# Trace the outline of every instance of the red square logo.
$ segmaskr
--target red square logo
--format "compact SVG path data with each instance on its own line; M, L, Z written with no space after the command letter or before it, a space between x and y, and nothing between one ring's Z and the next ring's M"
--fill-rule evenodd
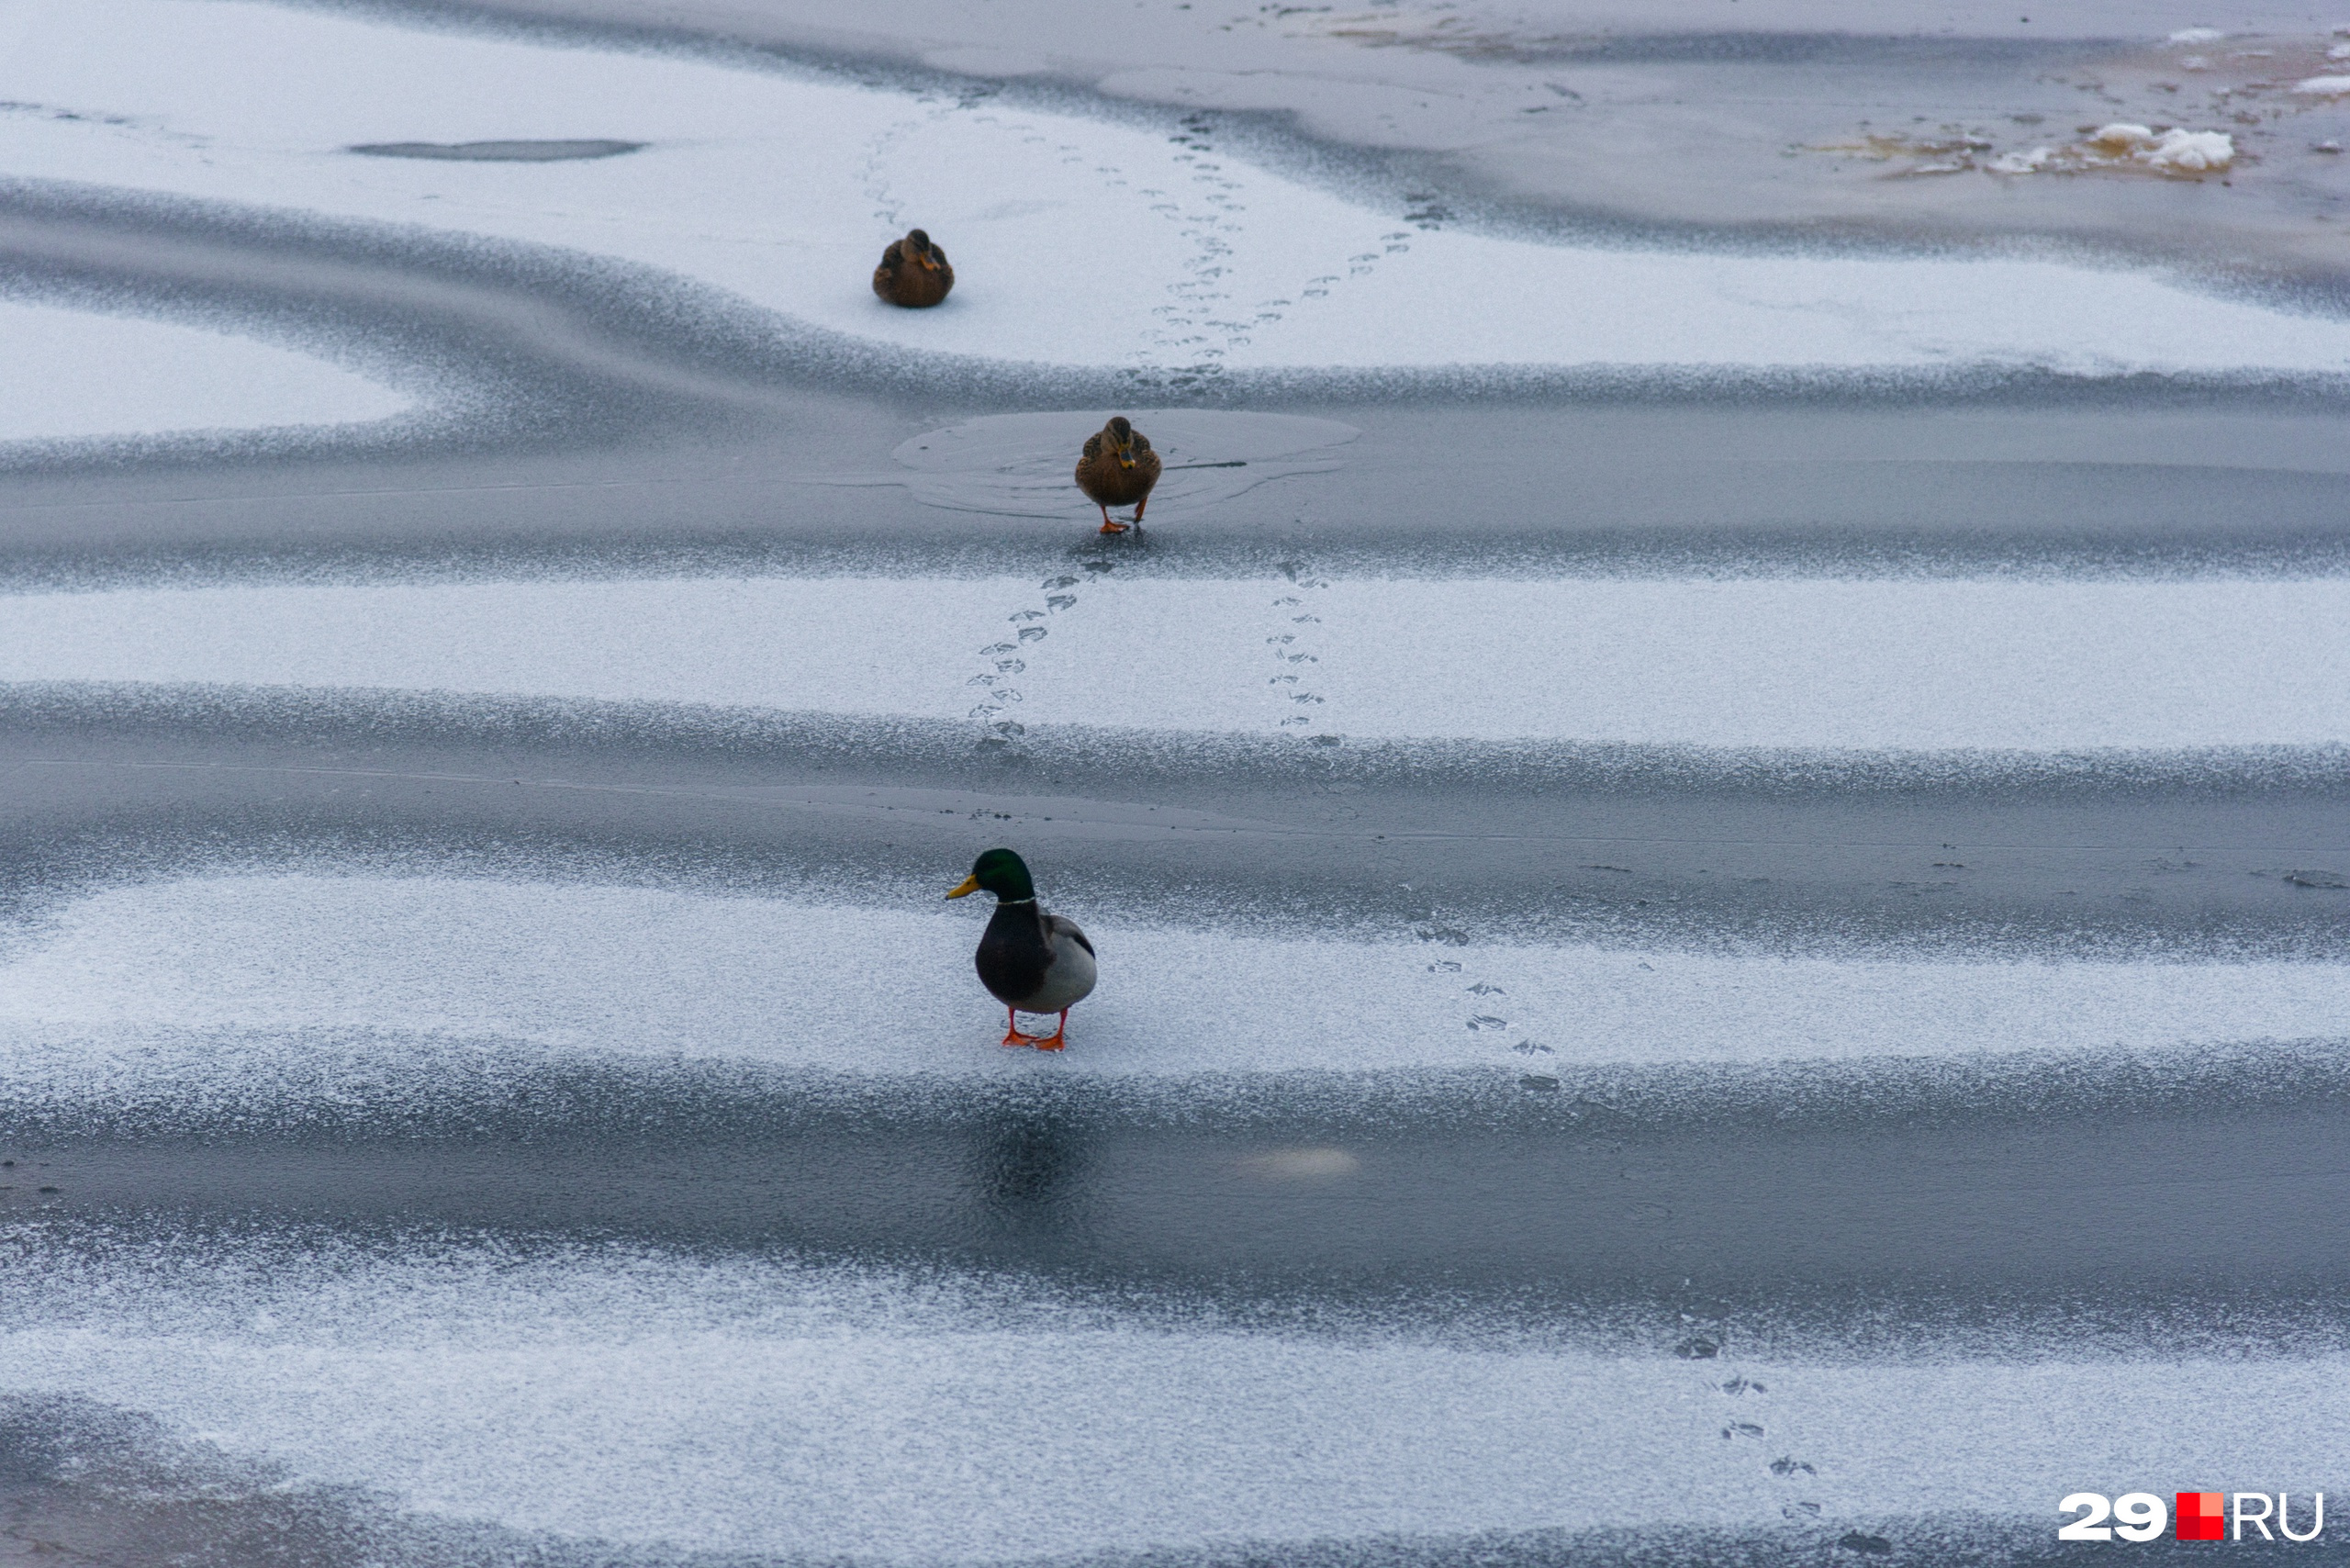
M2180 1492L2176 1494L2176 1539L2182 1540L2218 1540L2223 1539L2224 1512L2223 1495L2216 1492Z

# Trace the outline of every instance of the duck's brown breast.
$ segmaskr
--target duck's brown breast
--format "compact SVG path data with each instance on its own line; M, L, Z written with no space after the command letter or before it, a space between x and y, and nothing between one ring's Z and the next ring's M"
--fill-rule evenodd
M934 307L945 299L954 285L953 268L943 262L934 270L904 256L902 241L894 241L886 251L873 275L874 292L888 303L915 308Z
M1146 448L1136 451L1135 466L1125 469L1107 449L1094 448L1078 464L1074 476L1081 490L1100 506L1114 507L1138 503L1147 497L1161 473L1161 461L1157 454Z

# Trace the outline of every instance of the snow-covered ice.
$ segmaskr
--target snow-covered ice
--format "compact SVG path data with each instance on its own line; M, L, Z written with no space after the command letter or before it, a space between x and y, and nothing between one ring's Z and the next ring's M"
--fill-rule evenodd
M2336 1413L2350 1386L2340 1358L1830 1364L1467 1348L1385 1335L1310 1339L1110 1315L968 1282L751 1260L694 1260L619 1249L534 1261L443 1244L433 1257L144 1254L128 1245L67 1258L12 1249L5 1272L44 1308L0 1326L0 1393L66 1394L153 1410L170 1435L275 1466L289 1483L365 1486L398 1508L601 1542L825 1561L989 1562L1219 1542L1290 1542L1494 1530L1689 1525L1772 1529L1790 1504L1815 1503L1830 1531L1908 1513L2042 1519L2067 1491L2136 1489L2153 1477L2260 1476L2320 1487L2350 1459Z
M71 904L0 966L0 1084L73 1098L183 1085L200 1092L338 1059L337 1032L386 1030L475 1042L489 1066L502 1051L591 1058L691 1058L922 1078L1025 1070L992 1047L1001 1018L968 970L982 916L934 902L902 909L571 884L293 874L196 878L105 890ZM1113 911L1074 908L1102 953L1102 984L1078 1012L1064 1070L1124 1077L1525 1066L1517 1044L1546 1045L1545 1065L1919 1059L2038 1052L2140 1052L2269 1040L2350 1040L2350 968L2337 963L1791 958L1501 943L1453 946L1126 924ZM867 969L875 951L897 954L887 995L842 992L834 976ZM940 891L962 870L943 858Z
M425 689L956 720L990 708L1024 722L1229 733L1328 732L1358 736L1840 748L2207 747L2350 742L2350 583L2342 580L1648 579L1109 579L768 577L142 588L0 599L0 678Z
M345 14L189 0L11 0L0 8L0 143L15 177L92 183L568 247L679 274L813 326L899 349L1049 364L1338 367L1484 365L1785 369L2038 367L2072 374L2350 372L2350 322L2214 295L2151 270L2038 260L1761 254L1546 243L1414 225L1398 207L1357 200L1155 128L774 69L397 27ZM957 292L937 310L897 311L873 299L866 280L883 243L912 223L928 227L956 260ZM478 162L353 157L358 143L585 139L643 141L643 151L584 162Z
M0 354L8 368L0 380L0 442L37 442L322 425L385 420L408 412L416 405L408 395L311 354L241 337L170 321L0 298Z

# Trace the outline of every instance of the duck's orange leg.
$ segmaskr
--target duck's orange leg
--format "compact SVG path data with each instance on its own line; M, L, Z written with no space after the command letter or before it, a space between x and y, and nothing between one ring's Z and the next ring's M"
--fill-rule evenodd
M1018 1030L1016 1019L1016 1009L1007 1007L1007 1035L1000 1043L1004 1048L1038 1044L1034 1038Z
M1029 1042L1038 1050L1058 1051L1065 1047L1065 1034L1068 1010L1064 1009L1059 1014L1055 1035L1048 1037L1032 1037Z
M1137 531L1141 528L1144 511L1147 501L1147 494L1136 504L1136 508L1133 520L1133 525Z
M1128 524L1113 521L1110 518L1105 506L1102 506L1102 524L1100 532L1103 534L1119 534L1127 531Z

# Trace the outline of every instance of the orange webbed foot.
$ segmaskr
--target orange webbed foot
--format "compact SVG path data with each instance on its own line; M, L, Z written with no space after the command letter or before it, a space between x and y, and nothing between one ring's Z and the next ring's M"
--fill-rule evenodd
M1105 521L1100 531L1101 534L1109 535L1124 534L1129 531L1130 524L1110 521Z

